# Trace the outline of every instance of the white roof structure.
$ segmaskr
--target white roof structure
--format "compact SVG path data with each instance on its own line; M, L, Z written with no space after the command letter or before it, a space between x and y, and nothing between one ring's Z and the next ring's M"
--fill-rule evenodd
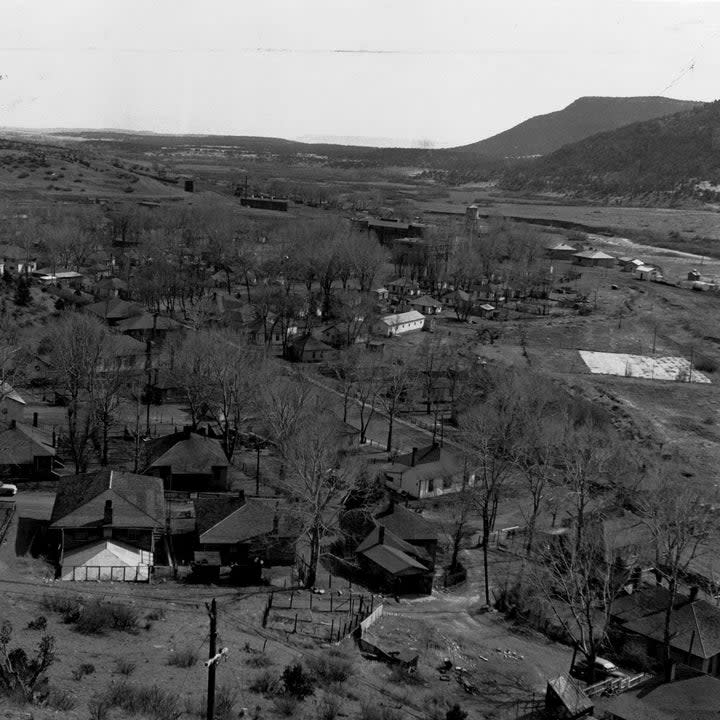
M588 259L615 259L613 256L599 250L588 250L575 253L574 257L578 257Z
M27 405L25 401L21 396L9 383L5 382L0 382L0 399L6 399L11 400L23 405Z
M153 554L114 540L107 539L78 548L64 554L62 580L107 579L118 579L122 580L124 576L134 579L148 579L148 566L153 564ZM86 568L90 572L84 573L76 571L73 576L73 568ZM136 573L122 573L122 568L129 568L136 569ZM91 567L95 572L90 571Z
M655 267L647 265L642 265L642 264L635 267L635 271L637 272L644 273L652 272L657 270Z
M413 322L424 321L425 317L422 313L414 310L406 312L388 315L381 318L382 322L391 327Z

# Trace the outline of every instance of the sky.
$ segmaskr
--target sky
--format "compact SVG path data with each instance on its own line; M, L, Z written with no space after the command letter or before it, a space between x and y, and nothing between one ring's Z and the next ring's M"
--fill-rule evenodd
M223 0L0 0L0 127L49 128L111 128L160 132L272 136L304 140L353 141L363 144L452 146L481 140L533 116L560 109L581 96L657 95L707 101L720 97L720 0L697 2L684 0Z

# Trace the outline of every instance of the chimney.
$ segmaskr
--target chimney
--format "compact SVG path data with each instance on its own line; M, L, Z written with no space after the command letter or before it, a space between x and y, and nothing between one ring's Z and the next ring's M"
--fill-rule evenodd
M38 414L37 412L33 412L33 419L32 423L33 427L38 427Z
M414 467L416 464L417 447L413 447L412 449L411 458L411 467Z
M692 603L696 601L698 594L699 590L699 586L691 586L689 590L689 595L688 599L689 603Z
M384 544L385 534L385 528L383 525L379 525L378 528L378 542L379 546Z
M10 429L15 429L16 427L16 421L15 419L11 419L10 422Z
M107 526L112 525L113 519L112 499L107 499L104 506L103 525Z

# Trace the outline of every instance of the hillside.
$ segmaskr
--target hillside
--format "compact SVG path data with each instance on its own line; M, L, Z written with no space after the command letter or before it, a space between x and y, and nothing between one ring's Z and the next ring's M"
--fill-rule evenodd
M75 146L68 147L35 141L13 140L0 138L0 196L27 200L45 198L91 202L95 200L120 197L138 200L152 200L176 197L181 198L184 194L181 187L169 180L165 182L127 170L119 163L104 155Z
M637 197L643 194L661 193L673 198L716 199L720 182L720 100L670 116L643 122L600 134L560 149L548 156L507 171L502 184L507 188L515 190L556 191L582 196L614 196Z
M486 139L457 149L476 153L491 157L512 158L529 157L548 154L567 144L576 142L598 133L613 130L637 122L656 118L691 109L701 103L658 97L582 97L562 110L531 118L510 129Z

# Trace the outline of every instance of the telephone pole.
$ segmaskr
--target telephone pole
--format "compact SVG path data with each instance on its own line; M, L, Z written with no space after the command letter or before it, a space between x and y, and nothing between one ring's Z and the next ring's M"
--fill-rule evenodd
M216 601L214 597L209 606L206 602L210 622L209 645L208 674L207 699L206 720L214 720L215 683L216 677L216 664L217 660L216 653L217 627L217 612Z

